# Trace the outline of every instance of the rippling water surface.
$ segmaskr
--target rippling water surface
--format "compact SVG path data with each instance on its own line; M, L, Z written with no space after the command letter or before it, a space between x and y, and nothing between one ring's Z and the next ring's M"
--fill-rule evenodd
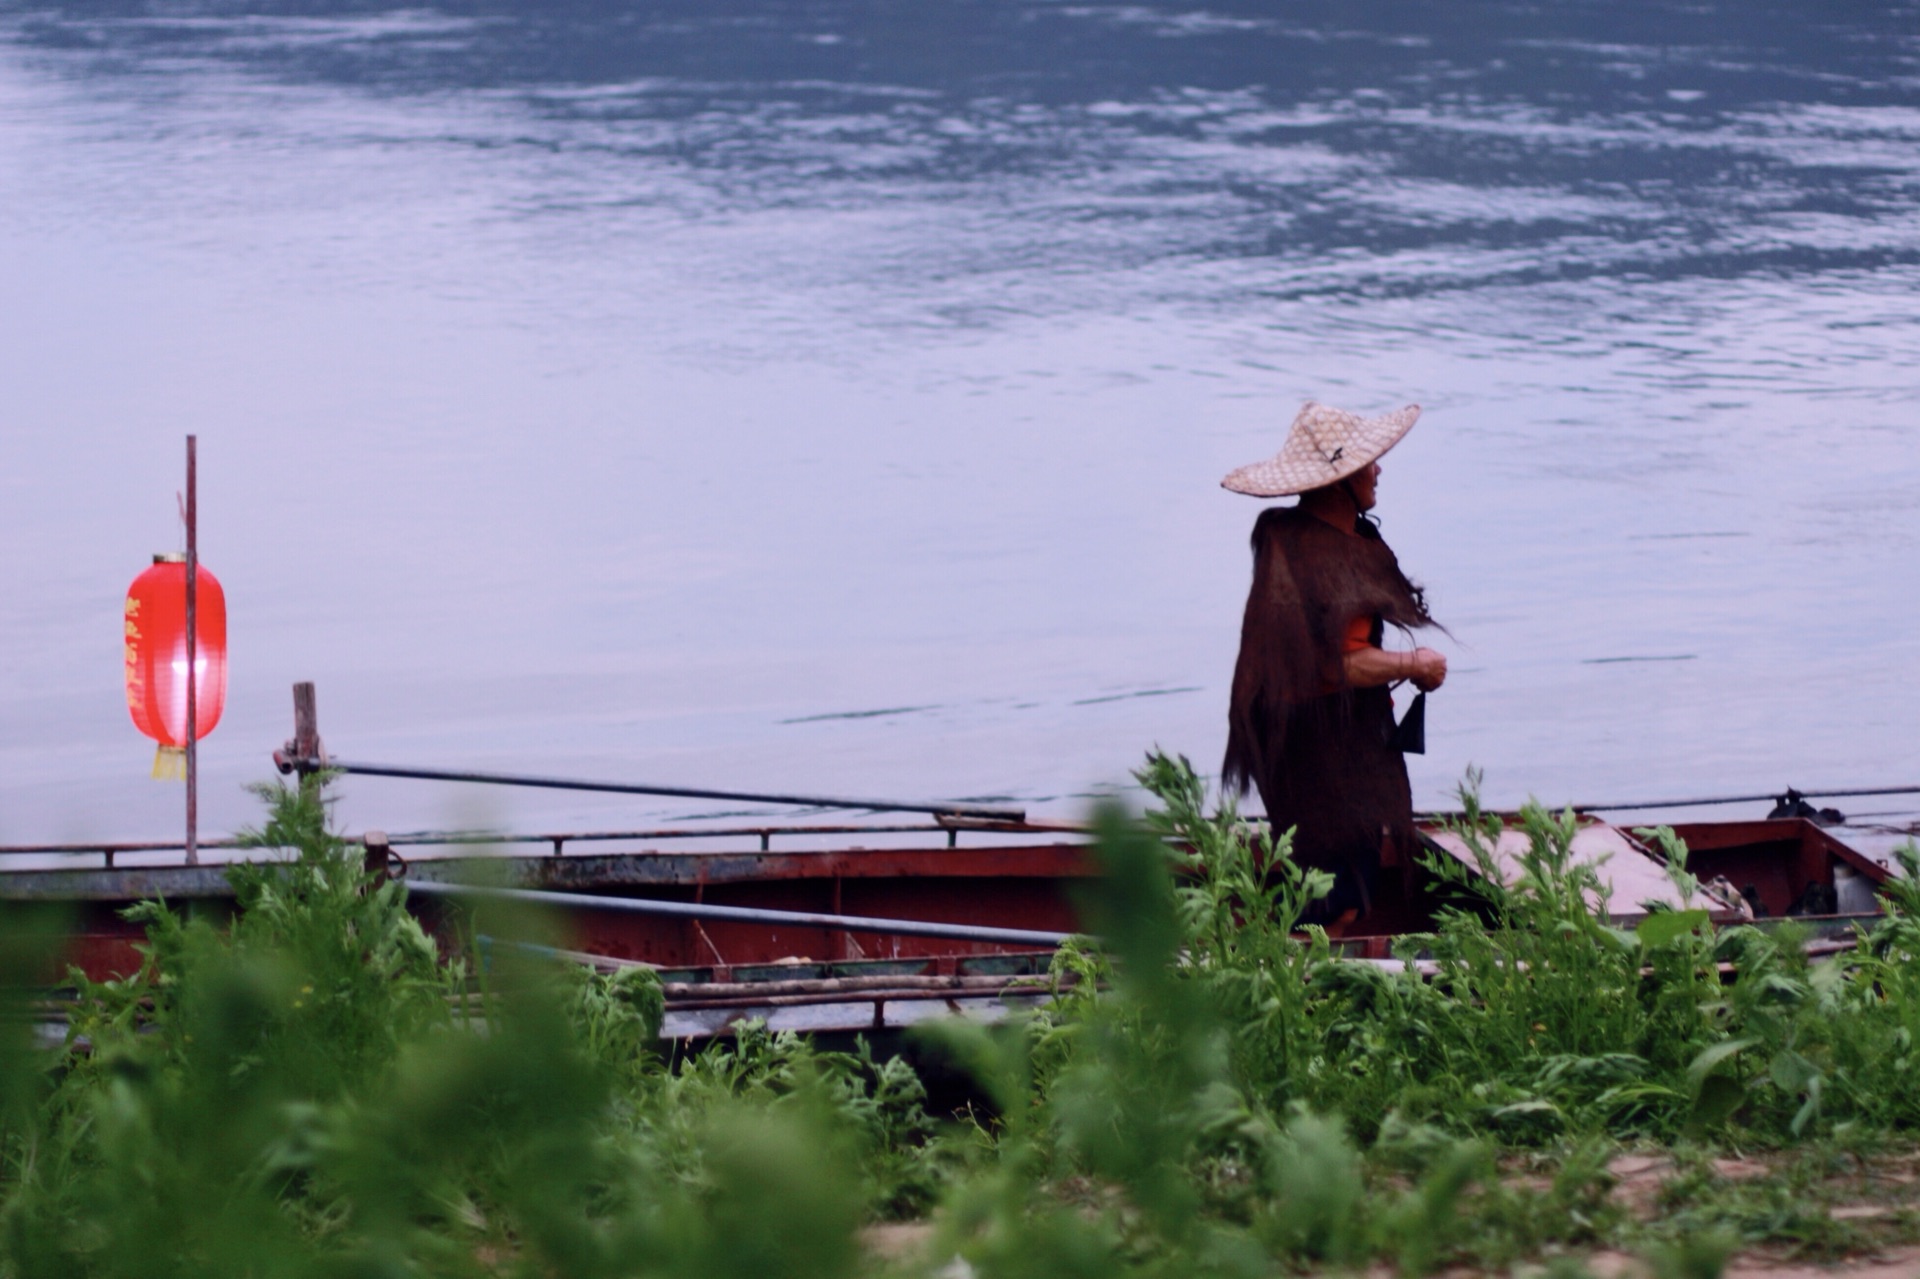
M1417 400L1427 415L1386 464L1380 515L1450 631L1454 678L1433 703L1416 796L1437 806L1472 762L1493 799L1603 800L1920 781L1914 664L1920 489L1920 3L1165 3L498 0L401 9L335 0L0 4L0 841L166 834L177 824L179 788L153 782L118 688L120 596L152 552L177 547L183 435L200 435L204 558L228 590L235 662L227 719L203 747L207 825L238 825L290 721L289 684L315 679L329 746L352 758L733 787L1015 800L1065 814L1157 743L1217 763L1256 505L1216 487L1225 470L1273 451L1305 396L1371 410ZM617 825L713 809L357 780L343 786L349 825Z

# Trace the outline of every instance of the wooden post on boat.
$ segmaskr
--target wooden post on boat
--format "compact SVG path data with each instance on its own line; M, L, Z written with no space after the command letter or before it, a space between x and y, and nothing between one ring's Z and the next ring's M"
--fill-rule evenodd
M317 716L315 686L313 682L298 682L293 685L294 719L294 735L288 746L288 751L297 766L322 758L321 742L317 729ZM308 769L299 767L303 776Z
M188 865L197 865L197 784L198 688L199 680L197 642L198 567L197 552L197 437L190 433L186 438L186 480L184 517L186 528L185 579L185 642L186 664L185 751L185 860Z
M292 685L294 709L294 736L271 754L277 770L283 775L296 774L302 779L326 766L325 749L317 729L315 684L303 680Z
M365 870L373 877L374 887L382 886L388 881L391 856L391 847L389 837L384 831L366 831L362 837Z

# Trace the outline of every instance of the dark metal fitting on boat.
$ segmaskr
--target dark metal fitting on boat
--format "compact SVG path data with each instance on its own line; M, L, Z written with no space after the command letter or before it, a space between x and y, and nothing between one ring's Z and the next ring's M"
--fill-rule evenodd
M1836 826L1845 824L1845 814L1834 808L1816 808L1796 789L1788 788L1784 793L1774 798L1774 808L1768 814L1768 819L1805 818L1820 826Z

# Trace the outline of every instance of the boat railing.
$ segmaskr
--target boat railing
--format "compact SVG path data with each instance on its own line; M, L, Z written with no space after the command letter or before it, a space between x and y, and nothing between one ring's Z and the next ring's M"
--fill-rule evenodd
M1089 829L1083 822L1043 820L999 821L946 816L924 822L811 824L802 823L516 833L480 831L367 832L342 838L350 846L364 847L369 841L384 842L389 849L414 849L428 857L458 857L486 849L543 848L542 856L557 858L578 855L581 846L622 844L645 845L711 840L729 844L728 848L699 851L739 853L742 842L760 852L809 851L796 846L808 840L832 840L843 850L849 837L884 836L938 837L948 849L958 849L961 834L1084 839ZM93 841L0 845L0 873L53 869L91 869L71 865L68 859L101 858L100 869L161 869L186 865L184 841ZM285 859L287 851L236 837L199 840L198 851L246 854L205 862L212 867L234 861L267 861ZM38 859L55 859L56 866L20 864Z

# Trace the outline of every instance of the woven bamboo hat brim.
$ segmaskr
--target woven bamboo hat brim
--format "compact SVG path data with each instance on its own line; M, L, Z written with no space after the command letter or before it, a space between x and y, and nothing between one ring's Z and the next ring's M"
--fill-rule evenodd
M1303 405L1278 456L1238 468L1223 478L1222 486L1234 492L1260 497L1278 497L1298 494L1330 485L1357 473L1384 454L1408 432L1422 411L1414 404L1377 417L1368 418L1309 400Z

